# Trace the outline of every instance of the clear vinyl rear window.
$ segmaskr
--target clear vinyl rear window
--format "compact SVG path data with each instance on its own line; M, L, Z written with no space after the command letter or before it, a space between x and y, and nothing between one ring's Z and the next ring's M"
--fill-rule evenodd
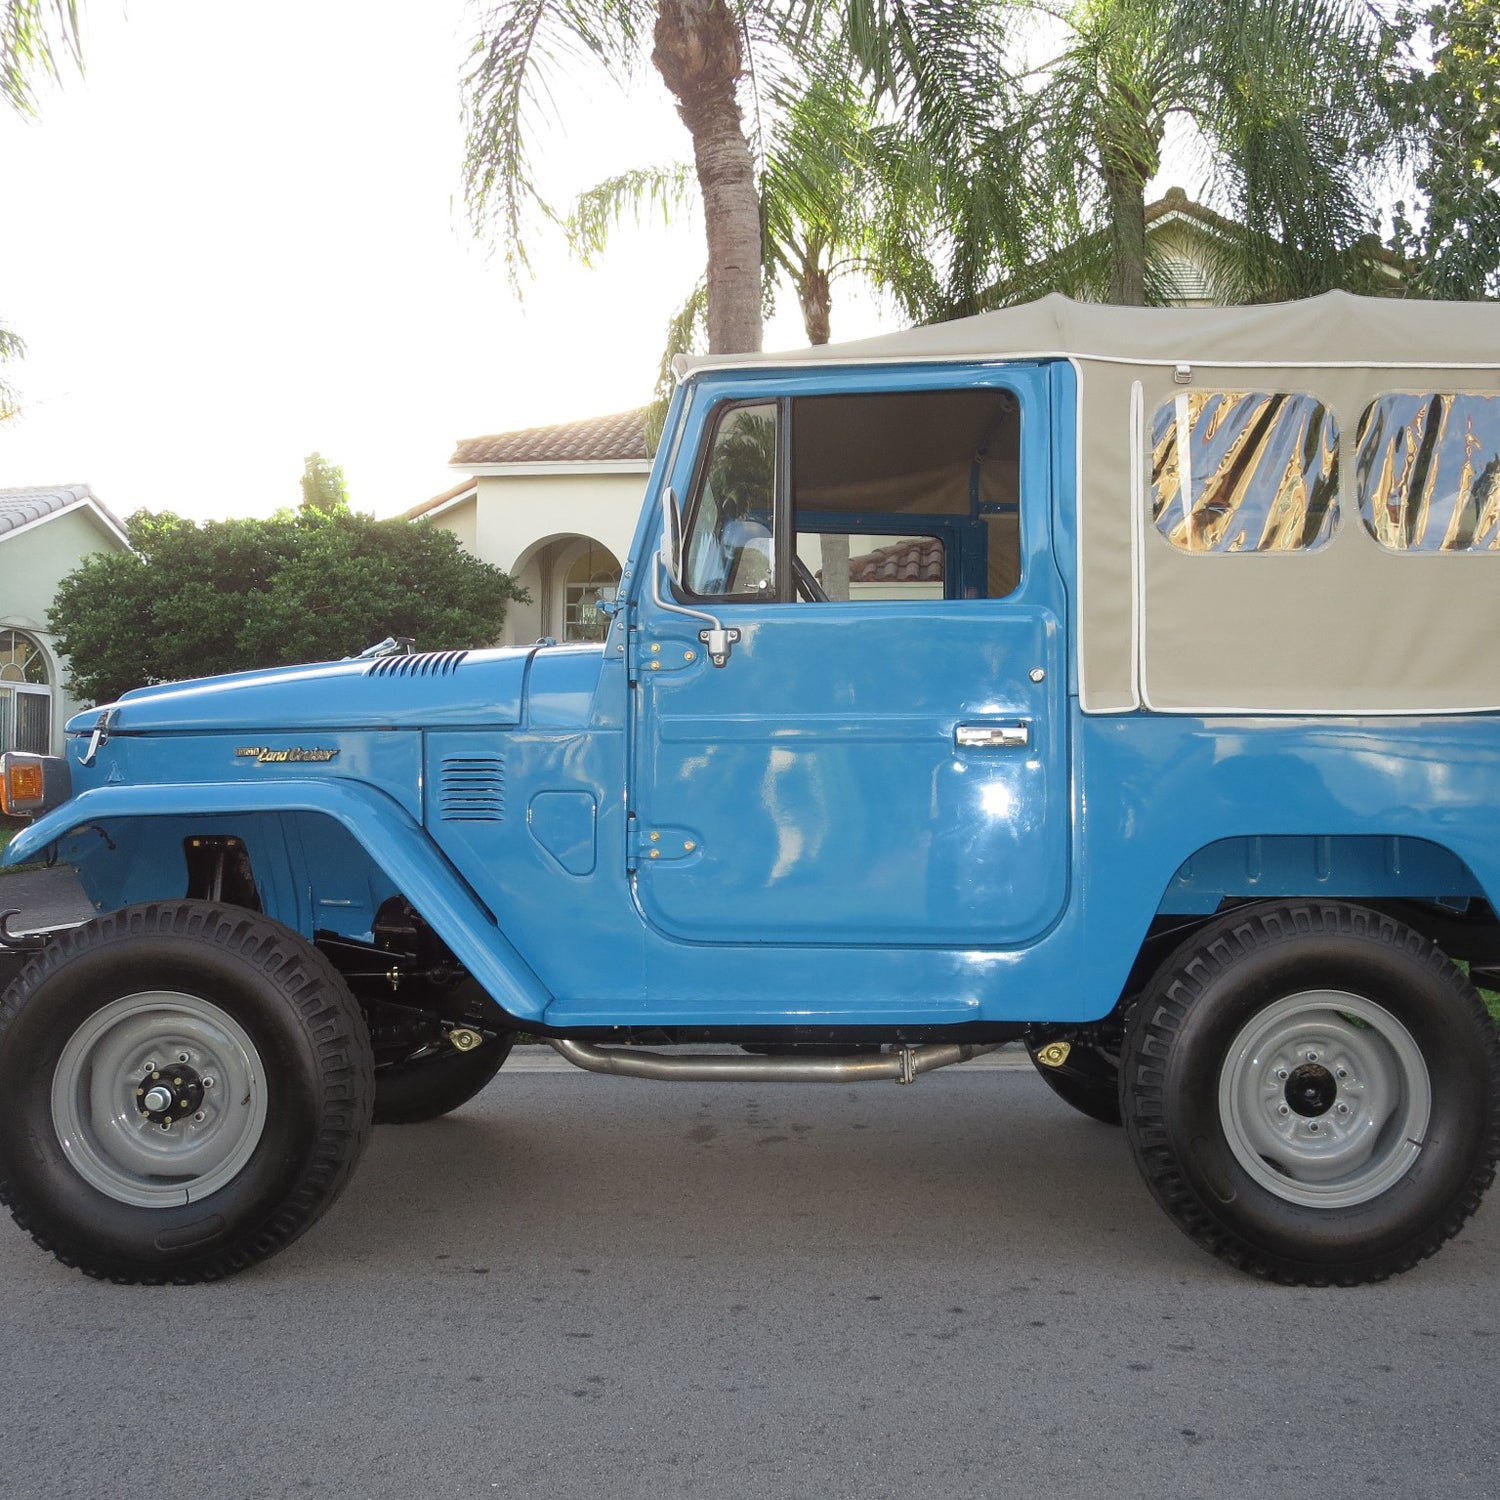
M1500 552L1500 396L1421 393L1383 395L1366 409L1359 426L1356 473L1360 511L1367 530L1385 547L1395 551Z
M1337 516L1338 436L1333 414L1309 395L1238 391L1190 391L1181 394L1157 408L1152 429L1153 519L1157 530L1178 550L1196 553L1301 551L1319 547L1330 538Z

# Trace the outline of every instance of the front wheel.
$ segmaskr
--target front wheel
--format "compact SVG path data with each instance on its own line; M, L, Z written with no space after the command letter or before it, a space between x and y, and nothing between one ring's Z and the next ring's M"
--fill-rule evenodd
M1148 1187L1175 1222L1204 1248L1246 1271L1291 1284L1356 1284L1384 1279L1434 1253L1476 1209L1500 1154L1500 1040L1469 981L1430 942L1390 917L1348 904L1288 904L1243 907L1203 929L1169 960L1133 1012L1127 1037L1122 1095L1127 1133Z
M345 1184L368 1138L373 1094L370 1045L364 1022L345 984L321 955L288 928L244 910L190 901L126 908L58 938L25 970L0 1003L0 1197L21 1227L66 1264L121 1283L202 1282L229 1275L286 1247L325 1210Z

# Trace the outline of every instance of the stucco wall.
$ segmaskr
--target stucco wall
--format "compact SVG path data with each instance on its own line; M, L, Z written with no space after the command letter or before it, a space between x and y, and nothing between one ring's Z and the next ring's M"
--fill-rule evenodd
M502 644L519 644L562 633L562 580L581 548L591 541L623 562L633 535L648 476L643 467L641 472L482 475L476 478L476 496L441 512L431 522L453 532L469 552L511 574L531 595L530 602L510 606Z
M509 571L540 542L569 534L591 537L622 559L629 548L645 487L646 473L481 476L478 480L478 500L473 540L465 542L479 557Z

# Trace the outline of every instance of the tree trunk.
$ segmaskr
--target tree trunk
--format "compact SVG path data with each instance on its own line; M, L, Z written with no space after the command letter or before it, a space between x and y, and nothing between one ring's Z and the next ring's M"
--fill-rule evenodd
M1144 181L1138 174L1128 171L1106 173L1105 181L1108 202L1111 269L1108 302L1121 305L1144 306L1146 250Z
M829 343L831 327L831 295L828 273L816 265L804 267L797 279L797 291L807 337L810 345L820 345Z
M743 129L736 89L743 67L739 23L725 0L659 0L653 61L677 102L679 113L691 135L705 215L708 246L707 317L710 353L753 352L761 348L761 232L752 153Z

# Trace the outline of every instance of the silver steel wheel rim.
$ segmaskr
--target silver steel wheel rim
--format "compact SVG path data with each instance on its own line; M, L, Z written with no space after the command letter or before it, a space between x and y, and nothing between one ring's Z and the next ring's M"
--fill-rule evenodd
M1218 1092L1221 1123L1234 1157L1256 1183L1285 1201L1308 1207L1339 1208L1370 1202L1405 1176L1422 1149L1431 1113L1431 1082L1420 1050L1406 1027L1385 1008L1364 997L1322 989L1289 996L1260 1011L1235 1037L1221 1072Z
M88 1184L117 1201L139 1207L162 1208L199 1201L226 1185L242 1170L262 1136L267 1114L265 1075L257 1049L244 1029L222 1009L201 997L175 992L143 992L113 1001L91 1016L66 1043L52 1077L51 1102L54 1129L71 1165ZM172 1103L149 1115L147 1106L170 1098ZM164 1128L161 1115L173 1117Z

